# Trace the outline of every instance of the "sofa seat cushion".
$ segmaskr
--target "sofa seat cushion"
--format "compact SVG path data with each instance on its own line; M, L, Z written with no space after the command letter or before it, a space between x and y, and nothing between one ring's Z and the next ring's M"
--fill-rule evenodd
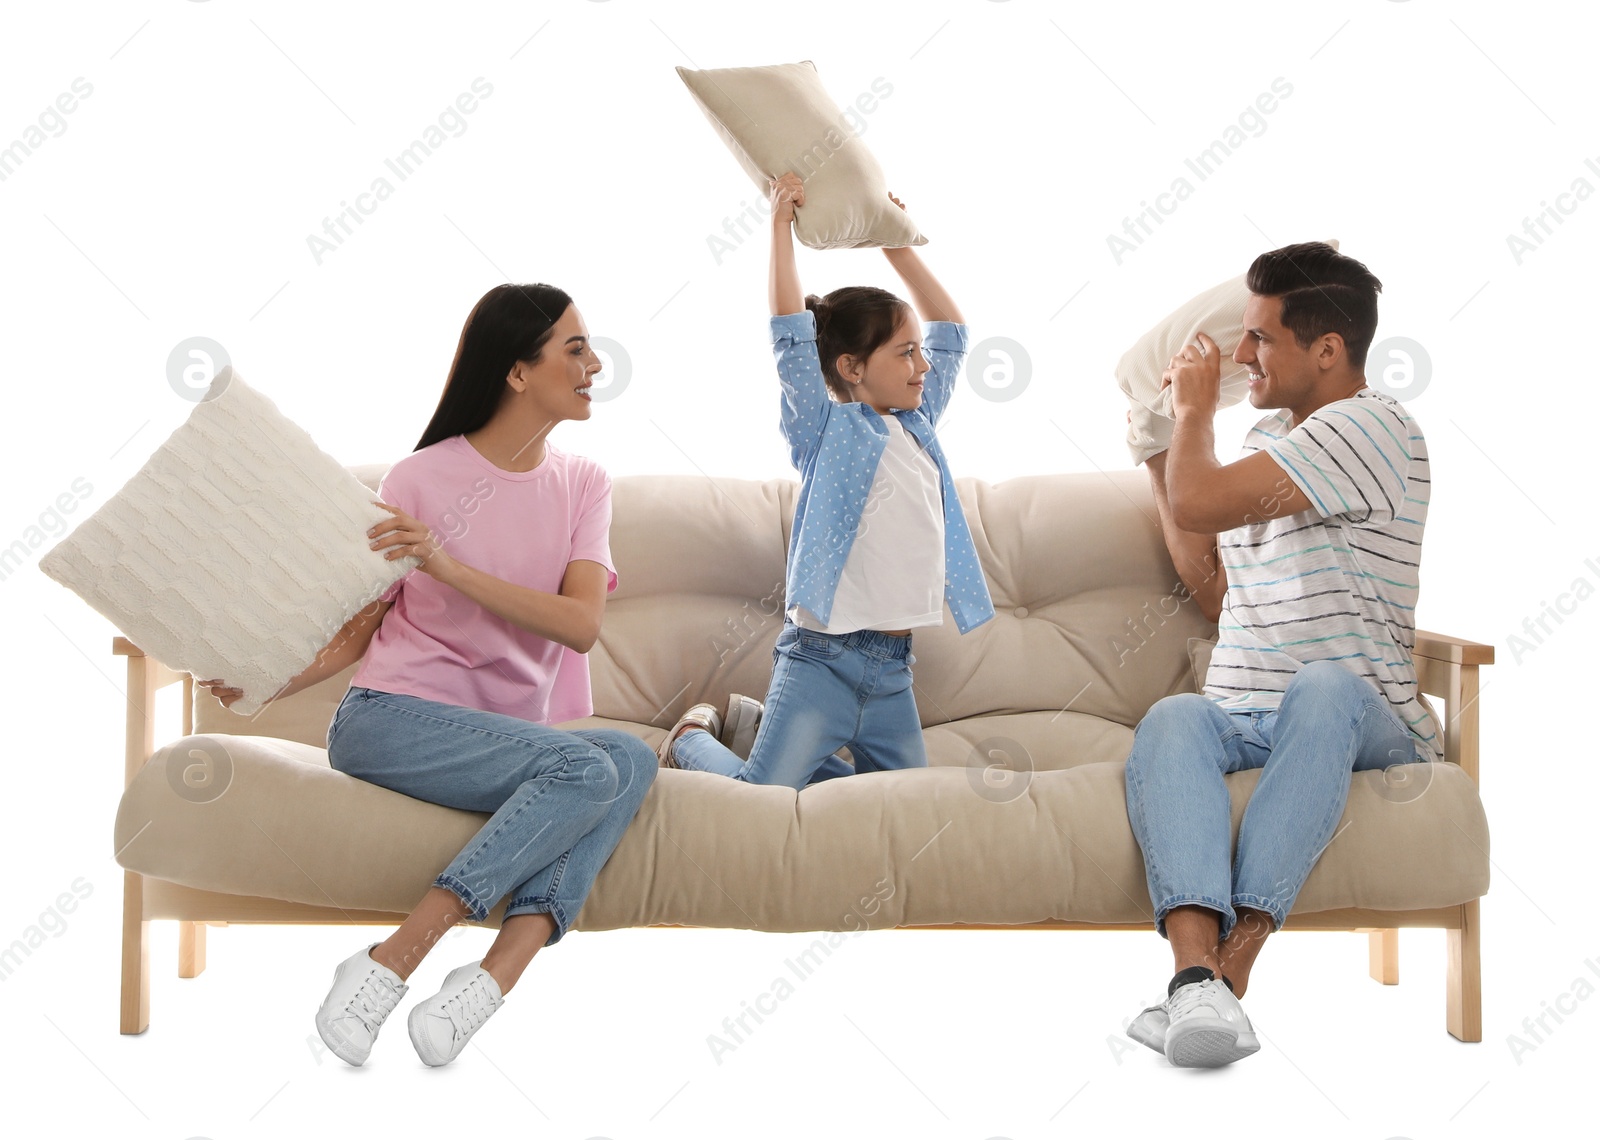
M1032 772L1020 788L996 795L961 764L832 780L804 791L744 785L707 773L663 770L598 882L576 925L591 930L662 924L797 931L953 923L1022 924L1048 920L1137 924L1150 919L1142 860L1126 819L1122 763L1114 762ZM488 816L422 802L334 771L321 748L274 738L199 734L158 749L127 789L118 809L113 850L124 868L205 890L399 914L408 912ZM1356 774L1341 827L1297 899L1297 913L1343 908L1408 909L1454 905L1483 895L1489 886L1488 827L1475 785L1458 766L1443 763ZM1236 828L1259 772L1228 776Z

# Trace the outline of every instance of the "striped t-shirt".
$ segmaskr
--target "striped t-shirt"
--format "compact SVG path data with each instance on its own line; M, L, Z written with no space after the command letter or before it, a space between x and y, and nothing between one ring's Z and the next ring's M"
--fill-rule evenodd
M1204 692L1224 708L1238 711L1275 710L1290 678L1305 663L1334 660L1371 681L1414 734L1419 760L1444 759L1438 721L1419 693L1413 655L1419 563L1431 484L1426 445L1420 430L1397 400L1366 387L1351 397L1324 405L1291 431L1288 409L1261 419L1246 438L1240 458L1265 449L1312 503L1312 509L1242 526L1216 536L1228 583Z

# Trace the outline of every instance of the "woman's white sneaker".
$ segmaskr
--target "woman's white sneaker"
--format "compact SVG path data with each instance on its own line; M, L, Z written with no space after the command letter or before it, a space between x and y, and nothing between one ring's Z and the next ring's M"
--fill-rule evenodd
M425 1064L435 1067L445 1065L459 1055L473 1035L504 1002L502 992L492 976L476 962L455 969L448 974L439 993L415 1006L408 1017L408 1030L416 1051Z
M369 951L379 943L374 943L337 965L333 985L316 1014L315 1023L320 1037L333 1053L351 1065L361 1066L367 1058L381 1026L409 988L396 973L372 960Z

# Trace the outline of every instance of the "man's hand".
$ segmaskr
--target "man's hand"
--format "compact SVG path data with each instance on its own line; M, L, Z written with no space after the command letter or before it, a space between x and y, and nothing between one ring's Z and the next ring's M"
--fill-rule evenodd
M1220 397L1221 355L1215 342L1203 331L1197 337L1199 343L1188 345L1172 359L1162 375L1162 389L1172 386L1174 419L1190 413L1214 417Z

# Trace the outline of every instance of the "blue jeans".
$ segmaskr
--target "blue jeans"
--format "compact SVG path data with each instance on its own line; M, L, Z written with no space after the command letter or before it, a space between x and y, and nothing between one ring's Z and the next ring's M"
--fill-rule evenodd
M1352 771L1418 762L1416 740L1375 685L1332 661L1305 664L1288 683L1277 711L1230 713L1202 694L1179 694L1159 700L1139 723L1126 769L1128 818L1143 853L1157 930L1165 936L1165 916L1175 907L1198 904L1221 914L1221 938L1231 932L1239 906L1265 911L1278 930L1344 811ZM1264 770L1246 808L1231 859L1231 808L1223 774L1255 768Z
M926 767L926 753L912 686L911 636L864 630L834 635L803 629L786 620L773 650L774 668L762 716L748 761L743 761L706 731L688 731L673 744L672 756L681 768L713 772L752 783L785 785L796 789L852 770L832 754L847 744L856 761L854 772Z
M412 797L460 809L494 814L432 884L457 894L480 922L501 898L510 896L504 917L548 912L556 926L548 944L559 941L581 909L595 879L637 811L657 772L658 758L642 740L623 731L600 729L569 732L509 716L353 686L335 712L328 734L329 761L336 770Z

